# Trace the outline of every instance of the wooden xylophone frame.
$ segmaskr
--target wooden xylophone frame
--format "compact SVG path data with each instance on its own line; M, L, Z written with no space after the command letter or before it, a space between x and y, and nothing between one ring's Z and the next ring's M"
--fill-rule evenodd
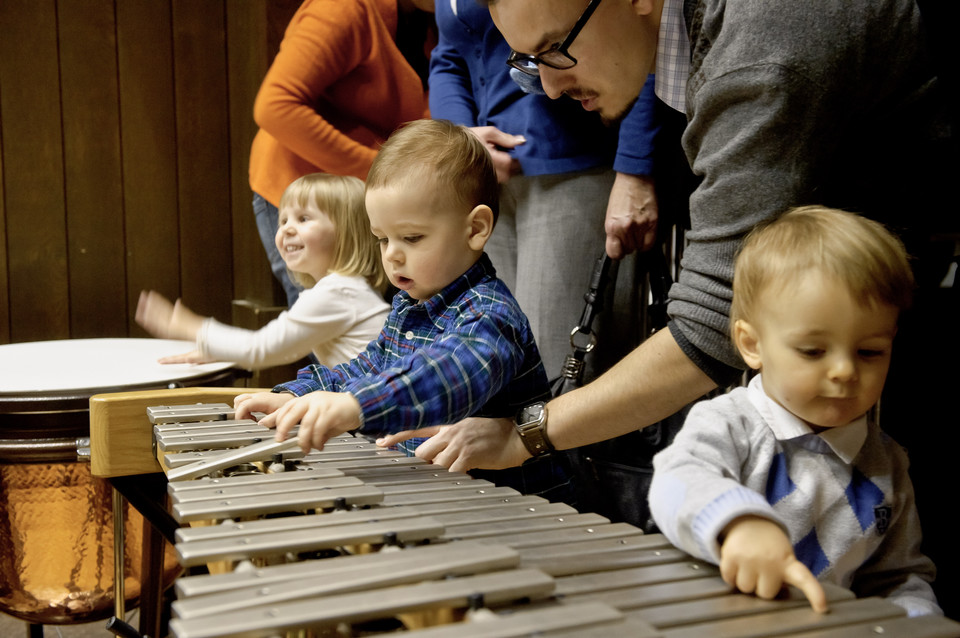
M795 636L808 638L851 636L958 637L960 624L940 617L905 618L901 609L882 599L856 599L849 591L827 586L832 612L819 616L795 589L773 602L729 591L714 566L692 559L658 535L571 508L427 465L356 438L343 436L305 457L289 444L278 451L270 432L254 423L235 423L228 404L204 409L192 404L166 410L177 403L232 401L233 389L216 396L206 393L95 397L102 405L91 404L94 471L108 467L114 452L98 458L98 429L139 431L150 450L148 469L164 467L170 479L167 490L177 552L184 567L229 564L239 570L181 577L176 583L170 632L178 638L279 636L307 628L331 635L345 627L372 628L368 623L404 618L410 638L478 636L607 636L614 634L676 638L695 636ZM226 478L206 478L199 473L229 455L242 457L262 447L258 462L278 461L287 472ZM201 426L171 425L185 409L191 418L212 419ZM123 471L131 470L130 454L142 457L143 439L123 458ZM422 627L422 613L444 616L443 624ZM110 411L137 423L118 426ZM359 547L375 551L350 555L342 549ZM217 525L187 527L198 520L215 520ZM200 442L208 434L229 442Z

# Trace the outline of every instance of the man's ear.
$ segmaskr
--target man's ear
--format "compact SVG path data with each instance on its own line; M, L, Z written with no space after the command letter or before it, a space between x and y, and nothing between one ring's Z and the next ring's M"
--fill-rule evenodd
M467 216L469 230L468 239L468 244L471 249L477 251L482 251L486 243L489 239L493 231L494 223L494 219L492 209L486 205L477 205Z
M733 341L745 363L752 369L759 370L762 363L760 349L760 344L759 333L753 325L744 320L738 320L734 323L733 336Z

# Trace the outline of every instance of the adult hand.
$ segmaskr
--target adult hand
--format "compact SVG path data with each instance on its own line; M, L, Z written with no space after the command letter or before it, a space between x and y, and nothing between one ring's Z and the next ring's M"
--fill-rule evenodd
M445 467L454 472L465 472L472 469L503 469L520 465L531 456L516 433L513 419L507 418L492 419L471 417L449 426L437 426L411 430L385 436L375 442L382 447L389 447L410 438L429 436L414 452L417 457Z
M285 441L290 431L299 424L298 440L301 448L306 454L311 448L322 450L327 440L342 433L360 428L361 408L359 403L351 394L320 391L314 391L288 402L275 412L263 418L260 422L268 427L276 427L277 431L275 437L277 441Z
M258 412L268 414L275 412L288 402L296 398L293 394L286 392L277 393L271 392L260 392L256 393L243 393L234 398L235 419L243 419L252 418L253 413Z
M608 202L605 222L606 240L606 252L612 259L619 259L638 250L645 251L655 244L658 218L658 208L653 180L646 176L617 173Z
M499 183L505 183L512 176L520 171L520 162L506 151L526 142L524 136L508 134L492 126L483 127L470 127L470 131L481 140L491 154Z
M796 558L790 541L780 526L768 519L751 515L737 518L727 526L722 537L720 568L722 579L744 593L754 593L763 599L773 599L785 583L799 588L810 602L813 609L821 614L829 610L823 588L807 567Z

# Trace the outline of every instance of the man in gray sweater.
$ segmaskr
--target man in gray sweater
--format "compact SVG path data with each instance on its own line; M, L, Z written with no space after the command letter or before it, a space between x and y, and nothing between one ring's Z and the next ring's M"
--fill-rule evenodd
M687 118L682 141L688 163L700 184L690 196L690 226L679 279L670 291L669 324L595 382L551 401L531 428L561 450L611 438L660 421L715 388L731 384L744 366L727 336L734 254L747 230L793 206L814 203L860 211L899 230L911 253L922 257L917 274L921 290L944 272L924 241L957 216L942 214L947 177L956 172L946 98L923 18L915 0L741 0L493 0L488 9L513 51L511 63L536 71L550 97L568 96L613 121L628 110L650 72L656 71L656 95ZM532 455L507 419L447 429L419 448L418 455L455 469L513 466ZM607 226L608 239L627 238L640 227L624 220ZM938 350L956 352L956 329L939 333ZM896 382L896 361L889 386L911 394L910 386ZM608 252L619 257L616 245L632 242L608 241ZM950 376L931 380L949 388ZM905 322L903 333L923 334ZM926 315L920 294L916 316ZM923 351L901 346L900 352ZM885 406L908 404L891 400Z

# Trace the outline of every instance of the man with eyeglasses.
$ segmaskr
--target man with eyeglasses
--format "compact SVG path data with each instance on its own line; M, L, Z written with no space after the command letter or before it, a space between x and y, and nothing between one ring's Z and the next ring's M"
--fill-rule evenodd
M618 126L603 122L598 114L586 112L572 100L553 100L542 94L538 79L503 64L511 50L493 24L488 10L473 0L446 0L434 4L439 43L432 49L429 80L431 116L469 127L491 151L501 188L499 221L485 249L503 281L507 283L529 319L548 375L557 376L571 350L570 332L584 309L583 295L596 261L605 247L604 216L650 213L643 250L655 244L659 209L653 188L654 150L658 129L655 115L652 77L631 111ZM592 379L639 344L638 305L629 303L637 284L633 258L620 263L615 294L609 294L597 328L597 346L586 360L585 378Z
M513 50L508 63L528 73L537 73L549 97L567 96L610 119L628 110L649 72L656 70L656 95L687 118L682 144L690 167L701 182L690 196L690 229L679 278L670 291L669 324L593 383L548 402L535 426L558 449L567 449L617 436L657 422L714 389L735 383L744 368L727 335L733 258L745 232L793 206L813 203L855 210L897 228L917 261L920 294L913 321L936 319L938 313L922 306L935 292L954 248L934 241L938 232L956 233L956 214L944 214L945 194L958 169L943 77L956 71L932 53L927 31L941 25L923 18L915 0L495 0L488 5L493 20ZM512 423L503 419L447 428L421 447L417 454L455 470L516 465L532 455ZM930 364L919 358L894 363L884 402L884 424L956 420L938 406L956 385L956 374L917 375ZM929 354L929 340L935 338L939 355L957 360L956 305L951 328L901 330L927 339L917 347L898 347L905 357ZM943 448L917 438L927 457L917 473L943 468ZM637 230L628 223L607 226L608 246ZM921 517L934 514L935 507L924 510L924 480L914 474ZM941 567L957 558L926 551ZM911 402L906 398L918 391L939 401ZM929 542L942 531L924 520ZM959 596L937 592L941 600L959 600ZM900 441L910 449L909 432Z

